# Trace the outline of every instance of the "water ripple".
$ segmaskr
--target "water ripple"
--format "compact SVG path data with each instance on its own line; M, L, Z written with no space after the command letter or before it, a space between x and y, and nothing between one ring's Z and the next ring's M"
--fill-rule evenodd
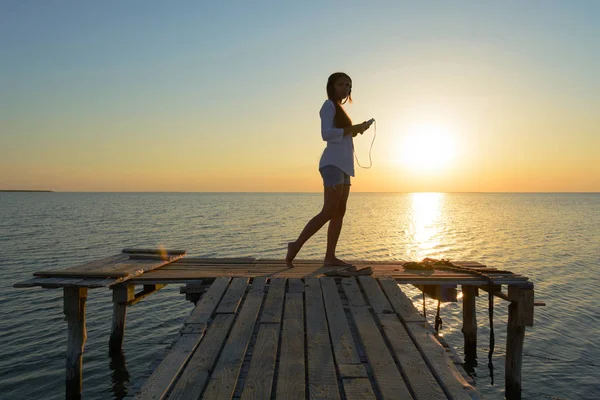
M189 249L190 256L221 257L245 256L283 258L287 241L293 240L321 206L322 194L124 193L6 193L0 194L0 340L4 343L0 355L0 391L3 399L38 398L55 399L64 398L64 356L66 337L61 290L15 290L12 283L29 278L34 271L61 268L114 254L124 247L168 247ZM596 328L600 323L596 274L600 269L600 194L375 194L353 193L349 199L347 215L338 246L338 256L353 259L394 260L434 257L474 260L530 276L536 285L536 299L548 304L535 310L535 326L527 329L523 370L524 398L592 399L600 390L598 361L600 354ZM128 310L124 367L113 365L107 355L112 308L109 290L90 290L88 300L88 338L84 360L84 399L123 398L133 385L140 384L148 375L148 368L166 349L193 307L173 284ZM477 298L480 365L475 369L477 385L487 399L503 399L504 344L506 339L507 303L496 298L494 324L496 338L493 386L486 363L489 330L486 295ZM444 336L459 352L463 348L461 303L443 304ZM326 244L326 229L322 229L302 248L299 258L323 258ZM421 293L409 284L402 288L421 310ZM433 323L435 300L426 301L429 322Z

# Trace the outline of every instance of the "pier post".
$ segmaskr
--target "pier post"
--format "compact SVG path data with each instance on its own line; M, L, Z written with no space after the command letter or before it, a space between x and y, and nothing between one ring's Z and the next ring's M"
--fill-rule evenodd
M127 303L135 298L135 285L120 284L113 287L113 313L111 333L109 341L109 355L121 355L125 329L127 307Z
M463 322L462 331L464 339L465 362L468 364L475 365L475 361L477 357L477 330L476 303L477 287L463 284L461 288L463 296Z
M74 286L64 288L64 305L63 307L68 325L68 338L66 358L66 399L80 399L82 387L82 361L85 343L87 338L86 325L86 302L88 289Z
M508 296L510 301L509 308L507 331L506 358L505 363L505 396L507 400L521 399L521 388L522 376L521 378L523 348L526 326L533 326L533 306L534 292L532 288L522 288L508 285Z

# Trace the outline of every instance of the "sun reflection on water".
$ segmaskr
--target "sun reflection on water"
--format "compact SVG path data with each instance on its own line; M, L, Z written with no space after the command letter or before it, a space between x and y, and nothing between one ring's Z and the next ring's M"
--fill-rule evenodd
M442 235L442 226L441 222L442 206L445 200L445 193L412 193L410 196L411 204L410 209L411 217L408 235L409 235L411 246L407 251L411 259L416 260L420 260L425 257L434 256L441 243Z

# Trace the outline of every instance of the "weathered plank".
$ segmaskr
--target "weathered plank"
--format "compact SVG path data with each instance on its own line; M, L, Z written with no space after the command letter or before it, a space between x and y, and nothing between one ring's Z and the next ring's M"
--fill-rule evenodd
M118 255L109 257L99 260L97 260L73 267L60 270L50 270L34 272L34 276L43 277L66 277L73 278L77 277L84 278L113 278L132 277L137 276L165 265L183 257L185 255L168 255L165 259L153 260L145 259L137 260L129 259L129 254L120 254Z
M164 399L173 384L175 380L198 345L203 336L205 325L201 324L200 328L191 334L182 334L164 359L142 387L136 397L136 399Z
M72 271L87 272L100 271L113 268L115 266L128 261L130 255L124 254L118 254L98 259L94 260L78 265L59 270L57 271ZM52 276L48 274L54 272L54 270L49 270L45 271L38 271L34 272L33 276Z
M409 336L401 322L396 315L390 314L379 314L377 317L390 344L395 354L395 357L407 379L408 385L411 387L416 399L446 399L446 396Z
M282 327L280 357L278 373L278 378L276 384L276 398L280 400L296 400L305 399L305 363L304 340L303 293L287 293L285 300L284 318Z
M331 344L328 331L328 327L321 289L320 283L318 278L305 278L306 317L307 352L308 370L308 375L309 397L312 399L328 399L339 398L339 393Z
M383 277L378 279L379 282L382 288L395 311L403 321L411 321L420 322L425 321L423 317L418 311L413 304L400 289L394 279L390 277Z
M304 284L301 279L295 278L291 278L293 279L288 279L288 286L289 284L288 292L291 293L303 293L304 291Z
M375 400L376 398L372 387L368 378L359 378L355 379L342 379L345 395L348 400Z
M388 350L387 346L376 325L369 311L366 307L351 307L350 310L362 344L382 399L411 399L412 397L391 355Z
M244 389L241 396L242 400L249 399L269 399L271 395L279 337L280 328L278 324L261 324L253 352L249 370L245 382Z
M196 269L184 270L169 270L162 267L131 279L136 279L136 283L146 280L162 283L185 282L191 280L220 277L218 276L239 277L255 277L260 276L273 278L277 277L282 278L294 278L298 279L317 276L316 267L310 268L283 268L277 269L254 266L238 270L223 266L206 267L200 266ZM374 277L393 275L399 283L423 284L457 284L480 285L487 285L490 281L482 278L464 274L441 276L408 276L401 272L392 273L389 271L382 271L374 270ZM517 285L524 284L528 278L524 277L503 277L501 278L493 278L493 281L498 284L512 284Z
M265 302L261 318L261 323L273 323L280 324L283 307L286 283L286 279L280 278L272 278L270 280L268 293Z
M369 303L373 309L374 313L379 314L388 314L394 312L391 305L382 291L377 281L373 277L369 276L360 276L359 279L360 284L367 297Z
M368 376L365 366L362 364L338 364L336 363L338 368L339 374L341 378L367 378Z
M185 250L167 249L155 248L124 248L121 253L134 254L148 254L161 255L168 254L179 255L183 255L188 252Z
M245 277L241 277L239 278L234 278L228 288L225 294L221 300L215 312L216 314L225 313L236 313L238 307L248 284L249 278Z
M358 285L355 278L341 278L341 284L345 294L348 300L348 306L367 306L365 301Z
M230 278L222 277L218 277L213 283L192 311L187 319L184 323L207 323L222 297L226 289L229 284Z
M236 263L253 264L256 258L250 257L240 257L220 258L198 257L187 257L180 260L176 263L204 264L227 263Z
M360 364L360 360L345 314L334 278L326 277L320 279L327 316L328 324L335 355L336 364Z
M235 322L228 339L212 374L203 398L210 399L230 399L233 394L238 377L242 364L263 299L264 295L264 278L256 278L243 304L238 317Z
M474 388L466 382L464 378L456 368L453 362L447 355L443 347L435 337L429 326L426 322L407 322L405 325L408 333L433 375L444 392L451 399L471 399L471 394L475 392Z
M190 360L169 397L170 399L175 400L198 399L205 387L216 360L235 318L235 314L220 314L215 317L208 329L205 336Z

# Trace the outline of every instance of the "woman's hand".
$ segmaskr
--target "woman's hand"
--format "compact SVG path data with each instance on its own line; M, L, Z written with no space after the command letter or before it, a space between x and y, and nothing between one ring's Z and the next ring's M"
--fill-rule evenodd
M373 122L365 121L361 124L360 125L360 134L362 134L367 130L368 130L372 123Z
M352 127L345 128L345 133L343 134L351 133L353 137L355 137L359 134L363 134L371 125L372 123L368 121L364 121L363 123L351 126Z

